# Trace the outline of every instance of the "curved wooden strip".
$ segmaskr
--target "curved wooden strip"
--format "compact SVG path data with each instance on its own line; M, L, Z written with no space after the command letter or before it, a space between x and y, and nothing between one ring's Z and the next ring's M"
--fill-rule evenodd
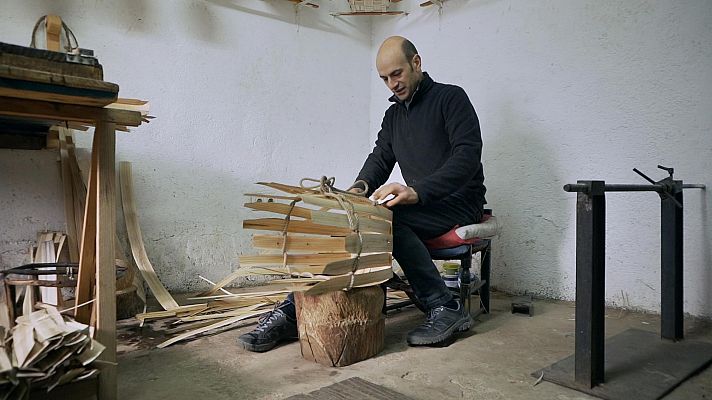
M373 254L361 256L358 262L357 270L362 270L362 269L386 266L391 266L392 261L390 253L381 253L379 254ZM328 263L324 268L322 274L327 275L339 275L349 273L352 271L354 259L347 259L345 260L340 260Z
M121 193L124 215L132 253L135 261L144 279L147 283L149 287L165 310L169 310L180 307L177 303L167 291L158 278L155 271L146 254L134 201L132 182L131 164L128 162L120 162Z
M304 292L308 295L316 295L325 293L331 291L346 289L349 285L351 281L351 274L347 274L345 275L337 276L316 284ZM361 287L374 285L382 283L391 278L393 274L390 266L370 272L355 274L354 279L353 287Z

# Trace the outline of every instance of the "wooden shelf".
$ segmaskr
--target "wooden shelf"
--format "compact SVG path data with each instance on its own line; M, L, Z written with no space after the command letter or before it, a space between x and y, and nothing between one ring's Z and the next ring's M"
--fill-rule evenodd
M29 121L46 125L58 123L71 122L95 126L92 154L96 158L95 181L91 183L87 196L87 214L96 216L93 229L85 229L85 235L82 240L89 243L96 243L96 248L80 260L80 265L88 263L96 265L96 339L107 348L99 358L98 399L117 399L116 334L116 300L115 243L114 238L116 230L115 149L115 130L117 125L135 127L146 121L140 111L106 108L101 104L92 104L91 94L87 97L75 98L68 96L58 99L55 95L68 85L79 83L86 86L92 86L87 78L57 78L57 74L45 75L44 86L36 86L36 77L43 74L28 74L24 66L1 64L0 71L3 79L12 76L12 85L24 90L9 90L6 84L0 91L0 117L11 117L11 121ZM118 94L118 85L96 83L93 87L114 88ZM0 119L1 124L9 119ZM56 91L47 85L57 87Z

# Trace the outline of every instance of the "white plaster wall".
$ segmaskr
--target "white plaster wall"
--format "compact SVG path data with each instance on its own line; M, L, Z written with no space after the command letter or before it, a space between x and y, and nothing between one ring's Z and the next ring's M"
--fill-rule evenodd
M243 192L256 190L252 182L265 179L293 183L303 176L336 175L337 182L350 183L371 146L390 96L372 66L381 39L396 33L412 38L422 55L426 69L437 80L465 87L480 116L485 144L484 160L489 203L507 227L495 246L493 283L500 289L568 299L574 298L574 195L565 193L560 186L580 178L643 183L631 170L635 166L655 177L663 177L654 168L657 163L673 165L680 179L712 185L712 112L712 4L704 0L679 2L651 1L544 1L448 0L440 14L435 6L421 10L413 0L398 5L412 13L406 17L364 18L331 18L327 12L342 8L341 2L321 2L320 10L299 10L278 0L148 1L36 1L4 0L0 9L0 40L25 45L37 17L51 12L64 16L84 47L94 49L105 68L106 79L121 84L121 96L150 99L156 120L117 138L117 159L133 161L136 194L147 250L162 280L171 291L202 288L198 274L217 280L237 267L237 255L250 252L249 233L241 231L241 221L251 215L242 208ZM654 194L612 194L608 196L607 299L611 304L654 311L659 310L659 205ZM38 229L61 229L63 219L54 152L0 151L0 269L18 264ZM712 229L708 213L712 200L701 191L685 191L685 311L712 317ZM79 141L87 147L89 133Z
M396 33L412 39L422 56L424 67L438 81L458 84L467 91L480 117L484 143L484 164L489 205L505 225L505 232L495 241L493 283L499 289L573 300L575 292L575 194L564 193L561 185L581 179L602 179L612 183L646 183L631 171L635 166L657 179L665 175L655 167L659 164L676 167L676 177L690 183L704 183L712 189L712 1L540 1L448 0L439 14L437 7L421 10L414 1L400 3L411 15L375 21L372 60L382 39ZM615 193L607 195L607 302L620 306L659 311L660 278L659 265L659 199L652 193ZM712 225L709 214L712 198L702 191L685 191L684 266L685 312L712 317ZM374 139L390 95L374 71L372 75L371 132Z
M150 100L154 120L128 134L117 134L117 160L133 161L135 194L147 252L162 282L172 291L193 290L205 287L197 275L219 280L237 268L239 254L252 252L249 232L242 231L242 220L253 216L241 206L246 201L242 194L260 189L252 183L265 180L297 184L301 177L336 176L337 185L349 186L368 151L370 55L371 25L369 20L338 20L327 14L339 6L325 1L319 10L301 9L297 12L291 3L279 0L147 1L55 1L3 0L0 6L0 41L28 45L33 24L43 14L59 14L74 31L82 47L92 49L104 67L106 80L120 84L120 95ZM61 229L64 218L54 152L0 151L0 220L3 228L0 237L0 268L16 266L26 257L25 249L39 228ZM83 134L79 143L89 147L91 134Z

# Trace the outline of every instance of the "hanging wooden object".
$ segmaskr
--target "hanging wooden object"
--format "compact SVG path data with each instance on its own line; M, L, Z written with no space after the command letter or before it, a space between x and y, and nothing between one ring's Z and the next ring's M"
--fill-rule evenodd
M394 11L388 9L390 4L398 2L402 0L347 0L351 11L347 12L331 13L335 16L340 15L358 15L367 16L390 15L408 14L403 11Z
M306 359L314 361L322 365L342 367L370 358L382 351L384 347L384 334L385 318L382 312L384 303L384 292L378 285L369 287L353 289L348 291L334 291L315 296L300 292L295 293L299 338L302 356Z
M295 4L295 6L305 6L313 8L319 8L319 5L305 0L287 0Z

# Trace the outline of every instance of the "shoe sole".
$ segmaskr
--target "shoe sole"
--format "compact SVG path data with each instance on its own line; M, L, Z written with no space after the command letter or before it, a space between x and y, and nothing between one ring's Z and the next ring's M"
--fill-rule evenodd
M262 344L252 344L240 341L238 341L242 348L252 352L265 352L270 350L275 347L276 347L277 343L278 342L273 342Z
M296 336L292 338L287 338L279 341L266 343L262 344L253 344L245 342L238 340L238 342L241 346L243 348L249 351L254 352L266 352L272 349L277 346L281 342L291 342L298 339Z
M445 347L453 343L455 338L454 337L456 333L468 331L472 326L474 322L473 318L469 314L455 324L448 330L437 336L430 338L408 338L407 343L412 346L438 346Z

